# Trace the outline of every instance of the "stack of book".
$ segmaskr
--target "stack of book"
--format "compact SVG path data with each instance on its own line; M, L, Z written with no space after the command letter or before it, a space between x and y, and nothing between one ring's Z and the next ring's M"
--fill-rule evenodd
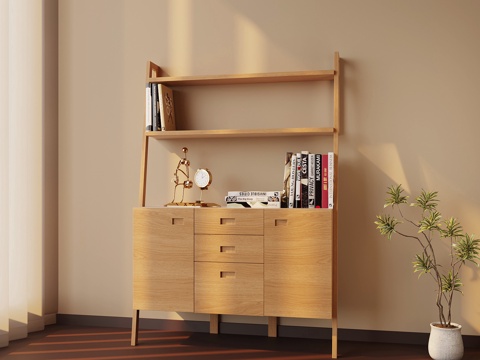
M145 113L146 121L146 131L167 131L176 129L173 96L173 90L170 88L162 84L152 83L146 83L146 109Z
M227 207L232 208L280 208L280 197L281 191L229 191L225 199Z
M284 190L282 196L282 207L295 208L333 208L334 166L334 152L329 152L326 154L313 154L306 151L298 153L287 152L285 160Z

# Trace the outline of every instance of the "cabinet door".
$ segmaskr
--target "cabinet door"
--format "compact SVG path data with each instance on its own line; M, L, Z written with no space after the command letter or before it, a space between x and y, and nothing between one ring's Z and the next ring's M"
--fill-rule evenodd
M133 289L134 309L147 310L180 311L193 312L194 262L193 209L145 208L134 208L134 259L133 263L134 267Z
M333 235L332 216L332 211L327 209L283 209L269 210L264 211L265 223L264 248L265 260L264 268L265 278L265 316L290 317L321 318L328 319L332 318L332 239Z

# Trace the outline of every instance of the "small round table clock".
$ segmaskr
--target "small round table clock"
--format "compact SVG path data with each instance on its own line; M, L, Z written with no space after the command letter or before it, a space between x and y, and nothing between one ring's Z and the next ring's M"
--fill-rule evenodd
M194 176L194 181L195 185L199 187L201 191L200 200L196 201L196 205L198 206L205 207L219 207L220 205L213 203L206 203L202 201L202 197L203 193L204 190L208 190L208 188L211 184L212 180L212 175L210 171L205 168L201 168L196 171L196 172Z
M212 181L212 177L211 172L207 169L202 168L197 170L194 176L194 181L197 186L202 190L206 190L211 183Z

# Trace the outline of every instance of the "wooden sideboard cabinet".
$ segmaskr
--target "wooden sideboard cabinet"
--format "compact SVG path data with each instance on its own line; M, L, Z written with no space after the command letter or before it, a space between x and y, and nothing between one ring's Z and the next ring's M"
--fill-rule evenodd
M165 76L160 66L148 61L146 83L155 83L177 88L201 85L234 85L271 83L278 84L293 82L325 81L333 83L333 119L331 127L277 128L237 129L228 126L224 129L153 131L143 131L143 142L140 179L139 206L133 210L133 291L132 346L138 343L139 310L154 310L210 314L210 333L219 333L219 315L226 314L268 317L268 336L277 336L278 317L332 319L332 358L337 358L337 231L338 205L338 155L340 124L340 56L335 52L333 69L309 71L202 76ZM149 145L151 139L162 141L174 140L267 137L286 139L293 136L314 136L331 139L334 156L334 175L333 209L252 209L177 207L145 208ZM141 124L145 130L145 119Z
M332 280L333 266L332 259L333 243L332 210L324 209L239 209L217 208L134 208L134 309L190 312L216 315L225 314L258 316L332 319ZM276 334L275 329L269 329L269 334Z

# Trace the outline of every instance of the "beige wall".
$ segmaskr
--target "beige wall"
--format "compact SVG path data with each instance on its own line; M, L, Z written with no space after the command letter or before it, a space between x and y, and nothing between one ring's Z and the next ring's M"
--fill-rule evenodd
M427 278L417 279L410 266L416 246L400 241L387 242L375 231L375 215L382 210L385 188L393 183L401 183L414 194L422 188L440 191L445 216L455 215L462 220L466 231L480 233L480 193L477 187L480 171L477 137L480 132L479 69L480 2L474 1L410 1L228 0L122 1L108 0L62 0L59 5L59 313L70 314L131 316L132 272L131 212L138 200L141 142L144 106L145 62L151 59L172 75L188 75L332 68L333 52L338 50L343 58L343 132L340 143L339 264L339 324L342 328L429 332L429 322L436 319L433 289ZM209 167L215 175L207 200L220 202L228 189L279 189L281 182L284 151L324 151L316 139L266 139L153 142L149 160L159 168L149 174L148 205L162 205L171 200L171 178L181 147L188 146L193 167ZM331 113L331 105L315 105L315 98L326 90L318 85L293 85L282 90L272 89L276 97L253 89L203 89L202 93L190 91L178 95L178 114L186 127L192 117L202 124L196 127L253 126L263 120L263 127L283 126ZM480 295L479 272L468 266L463 272L464 296L456 296L453 319L463 325L463 334L480 334ZM329 325L321 321L282 319L283 324ZM187 314L149 313L145 316L200 318ZM195 114L181 105L187 102L195 105ZM232 321L265 321L233 317Z

